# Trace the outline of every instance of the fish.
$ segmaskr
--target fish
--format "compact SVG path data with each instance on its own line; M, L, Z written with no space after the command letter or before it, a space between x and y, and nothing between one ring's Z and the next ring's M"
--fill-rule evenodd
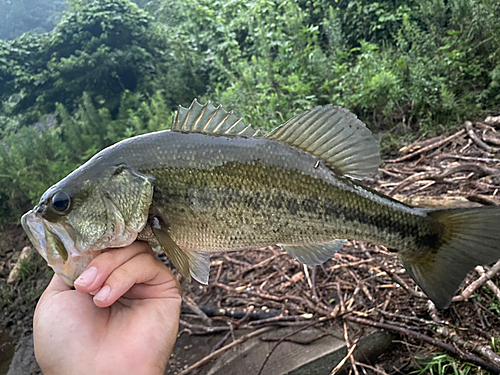
M209 102L203 105L194 100L189 108L180 107L170 129L129 138L104 149L45 192L36 206L22 217L21 223L34 246L59 276L70 286L96 256L106 249L126 246L139 239L161 246L174 265L185 278L208 284L211 253L261 248L276 245L286 250L292 258L306 265L320 265L335 255L349 239L367 241L394 249L406 270L416 283L439 308L448 308L455 292L470 270L479 264L487 264L500 259L500 207L441 209L425 209L410 206L362 185L361 181L376 174L381 161L378 143L364 123L348 110L331 104L304 111L268 133L254 129L235 114Z

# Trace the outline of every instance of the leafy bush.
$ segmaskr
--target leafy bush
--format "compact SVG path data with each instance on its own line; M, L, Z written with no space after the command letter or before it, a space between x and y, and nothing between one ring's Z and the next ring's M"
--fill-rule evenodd
M108 108L97 109L93 104L88 94L84 94L81 105L72 115L60 104L56 104L59 115L59 123L40 123L36 126L22 127L19 131L4 138L0 146L0 215L3 223L15 221L36 202L47 188L61 179L102 149L125 138L148 132L167 129L172 122L172 111L165 104L165 98L159 92L150 98L128 92L123 95L117 119L113 119Z
M127 0L68 0L70 8L54 31L39 35L26 34L12 41L0 41L0 210L3 220L12 220L39 196L43 190L107 145L132 135L164 128L176 104L189 105L193 98L221 103L255 125L270 129L308 108L329 103L341 105L355 112L374 132L381 133L384 146L396 145L413 134L433 134L488 109L500 110L500 2L493 0L398 0L394 1L340 0L334 2L322 0L184 0L136 0L144 9ZM59 123L50 127L50 116L56 111Z
M169 47L149 15L127 0L89 0L74 2L72 10L64 15L62 20L54 31L40 35L26 34L12 41L0 41L0 81L3 87L0 93L0 98L3 102L16 94L20 98L14 109L14 113L34 111L34 119L39 114L54 112L56 102L62 103L68 110L72 111L83 92L87 92L95 104L108 108L114 116L117 111L122 93L127 90L152 94L160 87L165 90L165 97L172 107L176 104L180 92L185 91L186 82L180 82L177 78L175 84L169 84L170 70L175 71L175 63L172 59Z

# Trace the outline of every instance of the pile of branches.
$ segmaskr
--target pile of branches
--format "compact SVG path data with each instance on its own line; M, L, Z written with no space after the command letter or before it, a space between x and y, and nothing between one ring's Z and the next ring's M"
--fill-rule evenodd
M321 266L311 267L296 262L282 249L275 247L212 256L210 281L208 287L182 281L185 297L180 334L201 335L224 332L224 336L207 357L182 371L182 375L190 374L218 355L251 337L258 335L274 327L295 326L297 333L313 325L335 324L343 329L348 351L347 357L331 372L335 374L342 364L349 363L352 373L406 373L415 351L444 352L493 373L500 373L500 357L491 346L500 336L500 315L491 307L499 305L500 291L495 284L500 267L500 262L491 267L479 266L472 272L457 293L450 308L440 312L415 285L393 253L382 247L350 240L340 252ZM500 159L495 155L500 153L500 117L494 121L472 123L467 121L463 128L453 134L417 142L401 150L402 158L387 161L379 174L380 178L367 181L370 186L384 193L401 198L411 196L414 203L429 206L451 206L496 205L499 201L497 195L500 184ZM364 364L354 358L353 353L365 325L398 333L404 347L419 348L414 350L402 350L398 357L407 357L397 363L392 358L381 359L377 364ZM234 330L252 328L251 333L235 339ZM277 342L275 348L282 342L293 340L293 332ZM273 351L263 361L260 374Z

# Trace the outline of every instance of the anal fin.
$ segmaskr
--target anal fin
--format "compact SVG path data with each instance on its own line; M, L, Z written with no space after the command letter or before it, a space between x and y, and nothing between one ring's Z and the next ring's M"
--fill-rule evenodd
M342 248L346 241L343 239L337 239L330 242L316 244L298 245L279 244L279 246L283 248L295 259L306 265L321 265L327 260L331 258Z
M206 285L208 284L210 265L210 255L206 252L191 252L183 250L179 247L171 237L167 230L156 223L156 225L152 225L152 229L155 236L167 255L174 265L179 271L189 282L192 278L201 283Z

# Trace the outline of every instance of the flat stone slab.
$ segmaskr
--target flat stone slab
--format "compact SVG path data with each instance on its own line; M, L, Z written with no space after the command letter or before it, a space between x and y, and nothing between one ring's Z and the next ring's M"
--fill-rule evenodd
M311 328L291 336L294 340L304 342L313 340L326 332L329 334L306 345L285 341L279 344L270 357L264 368L262 375L314 375L328 374L347 355L347 348L344 340L342 328L330 327L326 329ZM257 374L265 359L277 342L264 341L259 337L254 337L223 354L210 365L205 366L201 373L208 375L250 375ZM371 362L383 353L389 350L392 345L393 334L381 331L374 331L365 335L359 342L353 354L356 359L365 362ZM297 330L297 327L286 327L264 333L261 337L272 338L280 338Z

